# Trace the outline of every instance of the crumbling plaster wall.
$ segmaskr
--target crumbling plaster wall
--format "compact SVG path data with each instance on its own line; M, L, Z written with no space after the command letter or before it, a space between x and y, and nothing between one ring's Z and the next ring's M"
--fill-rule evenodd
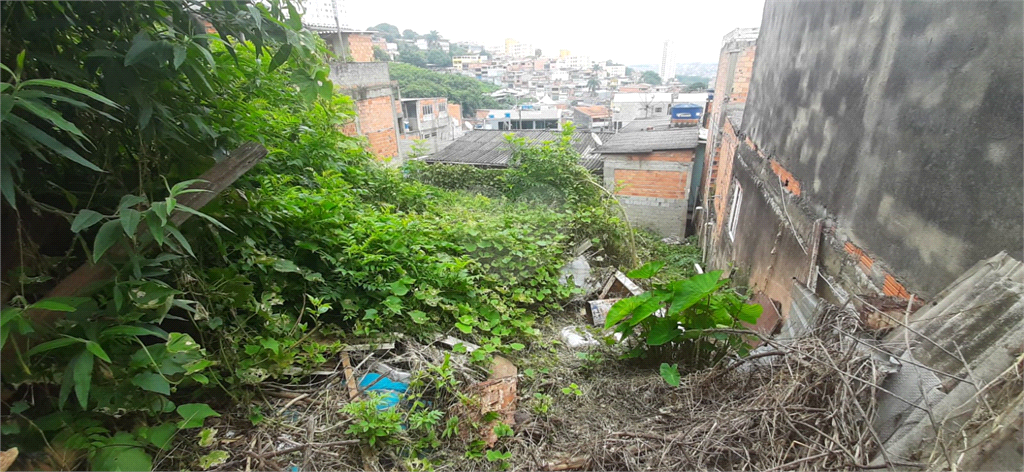
M832 226L825 229L841 244L848 241L887 266L914 293L929 297L975 263L1004 249L1019 259L1024 245L1024 181L1022 131L1024 127L1024 37L1021 2L972 3L968 9L961 1L908 2L845 2L769 0L765 8L743 129L763 155L775 162L798 183L800 205L810 217L823 217Z

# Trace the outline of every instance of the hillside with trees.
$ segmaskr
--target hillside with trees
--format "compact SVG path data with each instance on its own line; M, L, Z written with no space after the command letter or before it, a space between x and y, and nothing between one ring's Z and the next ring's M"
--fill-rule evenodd
M488 94L498 89L497 87L466 76L436 72L409 64L397 63L390 63L389 68L392 80L398 81L403 97L410 98L447 97L450 102L461 104L463 116L468 117L473 116L476 110L482 108L496 108L500 105Z

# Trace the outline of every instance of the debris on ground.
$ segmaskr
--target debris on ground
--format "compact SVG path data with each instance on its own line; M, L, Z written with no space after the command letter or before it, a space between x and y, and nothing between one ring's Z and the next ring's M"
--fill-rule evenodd
M578 348L588 346L598 345L599 341L593 337L591 333L585 331L579 327L575 326L570 326L563 328L560 332L560 338L565 344L571 348Z

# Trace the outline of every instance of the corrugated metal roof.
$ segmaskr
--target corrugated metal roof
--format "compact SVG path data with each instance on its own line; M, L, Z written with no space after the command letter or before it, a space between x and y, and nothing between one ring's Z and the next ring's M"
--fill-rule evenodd
M618 133L626 133L646 131L667 130L671 128L671 115L663 115L649 118L642 118L631 121L620 129Z
M698 127L688 127L665 130L627 133L619 133L614 135L602 146L597 149L601 153L622 153L651 152L659 150L682 149L695 149L698 143Z
M1019 361L1020 350L1024 342L1024 265L1003 252L978 263L935 297L934 301L908 317L909 329L899 325L883 339L883 346L889 346L893 356L898 356L899 371L886 379L882 386L890 392L879 397L878 416L874 424L889 455L896 457L908 457L920 447L921 439L936 436L928 415L944 420L959 416L961 421L969 417L977 400L978 389L984 389ZM1019 442L1010 439L1015 460L1020 465ZM902 316L897 315L897 323L903 325ZM965 470L979 470L968 466Z
M493 130L472 130L440 151L426 158L426 162L433 163L464 164L491 167L507 167L512 154L512 149L504 136L511 133L535 143L558 140L560 132L548 130L523 130L515 131ZM594 133L575 130L572 140L573 146L581 155L581 165L592 171L602 169L602 160L595 152L601 142L606 142L613 135L609 133ZM595 140L596 134L599 141Z

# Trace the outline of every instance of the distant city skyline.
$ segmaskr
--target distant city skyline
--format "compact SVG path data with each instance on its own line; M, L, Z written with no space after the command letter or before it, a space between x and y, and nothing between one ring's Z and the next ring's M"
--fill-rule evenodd
M545 4L543 9L529 8L517 9L506 5L498 6L500 13L494 13L491 7L464 0L451 0L440 5L409 0L395 0L384 5L374 2L347 2L348 24L357 29L364 29L382 23L390 23L401 30L410 29L422 35L436 29L446 39L454 41L470 41L485 45L504 44L506 37L534 45L548 57L557 57L560 49L567 49L574 55L588 56L595 61L613 60L619 63L660 65L665 39L671 39L676 43L675 57L677 63L714 63L718 60L722 37L735 28L759 27L765 0L723 0L716 2L695 1L653 0L636 7L609 8L612 4L557 2Z

